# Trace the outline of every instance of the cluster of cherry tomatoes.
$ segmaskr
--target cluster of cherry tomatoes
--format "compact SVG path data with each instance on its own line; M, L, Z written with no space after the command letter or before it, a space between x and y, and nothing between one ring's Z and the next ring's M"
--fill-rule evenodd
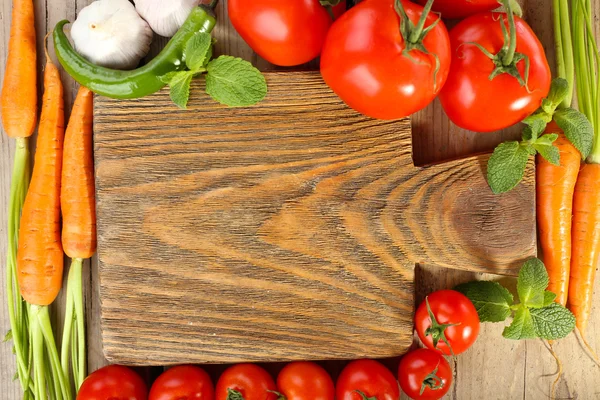
M551 73L542 45L528 24L520 17L490 11L502 4L514 4L514 0L435 0L416 0L419 4L406 0L362 0L345 12L347 1L333 0L229 0L228 13L233 25L245 41L261 56L271 63L282 66L297 66L321 55L321 72L325 81L341 99L354 109L370 117L382 119L396 119L408 116L426 107L438 96L449 118L459 127L480 132L489 132L505 128L520 122L538 108L550 89ZM449 32L438 14L446 18L465 18Z
M103 368L93 373L85 380L78 393L77 400L335 400L399 400L401 390L414 400L433 400L442 398L449 390L452 384L452 370L444 355L457 355L467 350L475 341L479 333L479 318L475 308L468 298L456 291L444 290L430 294L415 312L415 328L422 343L427 347L411 351L400 359L397 377L383 364L378 361L367 359L352 361L341 371L335 384L332 378L324 368L314 362L294 362L286 365L279 373L276 380L263 368L254 364L240 364L229 367L220 376L215 386L208 373L198 366L184 365L169 369L156 379L149 392L142 378L135 372L127 367L115 365Z

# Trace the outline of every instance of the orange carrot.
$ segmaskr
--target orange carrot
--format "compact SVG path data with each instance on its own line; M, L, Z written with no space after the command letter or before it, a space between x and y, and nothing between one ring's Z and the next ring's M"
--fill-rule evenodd
M537 175L536 179L537 201L537 220L543 257L550 279L550 283L548 289L557 295L556 302L566 306L569 283L569 275L571 263L571 231L573 196L581 161L580 153L561 132L556 123L552 122L546 129L546 133L559 133L559 137L553 144L560 150L560 166L553 165L542 157L537 156Z
M586 329L591 311L592 305L594 279L600 253L600 197L598 188L600 187L600 164L589 163L582 166L574 193L574 208L572 235L573 247L568 302L570 309L576 317L577 327L583 336Z
M93 125L93 92L82 86L78 92L66 131L64 147L61 195L63 222L62 243L66 254L72 259L67 286L67 296L61 353L61 364L64 375L68 376L69 360L72 366L75 388L79 388L85 378L85 322L82 280L82 260L92 256L96 250L96 230L95 195L92 141Z
M69 123L66 132L63 159L61 198L63 220L62 241L65 253L72 258L80 258L85 259L90 257L96 252L96 229L94 177L92 144L93 94L88 88L81 87L76 98Z
M37 103L36 40L33 0L13 0L12 20L7 61L2 92L0 98L1 115L4 128L10 138L23 138L31 136L35 128L36 123Z
M45 88L35 161L30 187L26 197L22 214L17 259L18 278L23 298L30 304L45 306L52 303L61 289L63 268L63 253L60 235L60 187L62 163L62 151L64 131L64 115L63 90L58 69L48 59L44 77Z

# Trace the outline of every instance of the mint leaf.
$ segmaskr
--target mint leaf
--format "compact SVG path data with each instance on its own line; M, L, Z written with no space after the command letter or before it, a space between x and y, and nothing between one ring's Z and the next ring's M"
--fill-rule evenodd
M575 317L568 309L557 303L553 303L546 307L537 309L532 309L530 312L537 336L543 339L550 340L557 340L565 337L575 329L576 321Z
M195 72L204 67L212 56L212 38L210 34L205 32L197 32L187 41L184 53L185 61L188 69Z
M508 339L517 340L537 338L537 334L531 313L529 309L521 305L518 309L512 322L509 326L505 328L502 335Z
M563 131L568 139L579 151L584 159L588 157L592 149L594 136L594 131L591 124L584 114L572 108L567 108L556 111L554 115L554 120Z
M505 288L497 282L485 281L474 281L456 286L455 290L465 295L474 305L478 313L481 322L501 322L510 316L512 312L510 307L514 301L512 294Z
M159 77L160 80L167 85L170 84L174 77L179 74L183 72L181 71L173 71Z
M530 116L522 122L526 125L523 131L523 140L530 140L535 141L544 131L549 121L546 115L542 113L538 113Z
M533 144L534 149L545 159L549 162L555 165L560 165L560 150L552 144L558 139L558 134L546 134L536 140Z
M248 62L239 58L228 56L223 56L211 61L207 66L208 73L206 76L206 92L215 100L223 104L233 107L247 106L255 104L263 100L267 93L267 87L265 78L261 73Z
M544 298L543 307L546 307L552 304L555 300L557 296L555 293L551 292L546 290L544 293Z
M526 146L514 141L500 144L495 150L488 162L488 170L487 174L488 182L493 192L497 194L509 191L516 187L523 178L531 150Z
M551 108L548 114L552 114L568 95L570 90L569 84L567 80L563 78L555 78L552 82L549 94L548 93L547 100L551 103Z
M521 303L527 307L534 307L538 308L543 306L544 304L545 291L549 283L549 277L545 267L541 260L533 258L526 261L519 273L517 284L517 290Z
M172 79L169 84L170 88L170 98L176 105L182 109L187 109L187 104L189 99L190 91L190 87L191 81L193 77L193 72L187 71L181 71L176 74Z

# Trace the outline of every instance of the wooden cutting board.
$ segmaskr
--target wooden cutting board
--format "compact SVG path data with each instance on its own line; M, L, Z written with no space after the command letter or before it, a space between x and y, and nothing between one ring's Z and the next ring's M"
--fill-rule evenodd
M347 108L323 82L317 72L267 73L269 96L262 104L246 109L231 109L218 105L200 93L204 89L195 82L188 112L172 106L167 90L137 101L96 100L95 129L100 275L104 350L109 361L127 364L209 363L314 359L346 359L395 356L404 352L412 342L412 329L414 265L418 263L513 275L523 259L535 255L535 201L532 164L522 185L509 194L494 197L484 179L487 155L421 168L413 166L410 119L392 122L368 119Z

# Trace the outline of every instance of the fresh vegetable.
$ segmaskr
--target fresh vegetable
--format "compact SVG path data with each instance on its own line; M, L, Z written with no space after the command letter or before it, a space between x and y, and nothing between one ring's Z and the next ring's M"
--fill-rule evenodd
M146 385L140 376L132 370L126 367L118 365L110 365L97 370L86 378L81 387L77 396L77 400L145 400L149 397Z
M12 339L17 367L16 375L21 385L25 399L32 398L35 391L33 382L30 378L30 339L28 331L28 311L26 303L22 301L17 274L17 251L21 212L28 188L30 176L30 162L29 139L35 129L37 118L36 34L35 28L34 5L32 0L12 0L12 18L3 86L0 95L0 114L4 130L8 136L16 139L13 170L10 190L7 233L6 301L11 329L4 340Z
M573 32L573 44L579 109L586 115L592 126L594 134L593 147L585 165L581 167L574 193L573 207L572 252L568 305L577 320L577 327L586 343L585 334L592 307L593 291L600 247L600 115L600 55L593 28L593 8L590 0L574 0L572 4Z
M573 195L581 160L581 154L566 137L562 131L555 122L551 122L546 128L545 133L550 134L555 133L559 136L553 143L553 147L548 147L548 151L559 154L560 164L556 165L540 155L537 156L536 181L537 202L537 215L539 239L544 261L550 279L548 290L558 295L556 301L562 305L566 305L568 289L571 258L571 232L573 201Z
M71 29L71 37L77 52L92 63L103 67L121 69L131 69L136 67L142 59L148 54L153 37L153 33L148 24L136 11L134 6L127 0L99 0L93 2L81 10Z
M464 18L481 12L494 10L499 7L499 0L436 0L433 5L433 10L441 13L443 18L449 18L453 19ZM428 0L417 0L421 4L425 4Z
M553 81L551 90L547 98L542 101L542 107L534 114L524 120L525 126L521 142L514 141L500 144L495 150L488 163L487 179L493 193L501 193L509 191L516 187L522 179L530 156L538 154L554 165L560 165L560 151L552 145L559 137L558 132L544 134L547 125L553 120L567 138L575 147L583 157L590 153L593 140L593 128L584 115L571 108L565 108L557 109L568 95L569 83L564 79L558 78Z
M469 298L477 310L481 322L503 322L510 316L514 314L512 323L504 329L503 334L505 338L516 340L538 338L549 340L556 340L566 337L575 327L575 319L572 313L563 306L555 302L556 294L546 290L549 282L549 278L544 265L541 260L534 258L526 261L519 273L517 284L517 292L520 301L519 305L514 303L513 295L504 287L497 282L481 281L476 281L459 285L455 289Z
M158 91L166 85L161 78L169 73L182 70L186 67L184 52L189 39L198 32L211 32L217 22L213 11L210 7L200 6L193 10L183 26L160 53L157 57L144 66L131 71L121 71L98 66L86 60L74 50L63 30L68 21L62 21L57 24L53 33L56 54L62 66L76 81L94 92L107 97L121 99L129 99L143 97Z
M199 0L172 0L168 1L160 0L134 0L136 10L143 19L148 22L153 31L158 34L165 37L172 37L184 23L193 9L199 5Z
M436 400L440 399L447 394L452 384L453 377L451 368L449 364L442 355L435 351L427 349L418 349L410 352L402 358L400 362L398 375L400 387L411 399L418 400Z
M459 127L478 132L491 132L511 126L523 120L539 108L542 100L549 92L551 81L551 73L543 47L533 31L525 21L513 15L510 0L502 0L509 13L495 13L489 12L477 14L464 20L451 30L450 35L452 50L452 60L447 82L440 94L441 103L448 117Z
M32 362L35 385L35 399L47 399L47 386L52 395L62 399L71 399L71 391L66 377L62 371L49 316L48 307L56 298L62 286L63 254L60 237L60 184L64 127L63 89L58 70L46 54L47 59L44 77L44 93L34 166L32 178L22 211L17 258L17 271L22 297L29 305L29 331L32 349Z
M63 251L72 259L67 284L67 294L61 352L61 363L65 376L69 376L69 360L72 364L75 389L80 387L86 375L85 307L83 298L82 275L82 260L92 257L96 250L96 227L95 194L92 135L93 131L93 93L85 87L80 87L76 98L66 130L63 151L63 162L61 182L62 238Z
M392 373L382 364L376 361L367 359L353 361L346 366L339 376L336 385L336 396L337 400L398 400L400 396L400 392L397 381Z
M249 106L259 102L267 95L267 88L266 81L263 75L247 61L229 56L222 56L211 61L212 53L212 39L209 33L197 33L191 37L186 46L184 53L187 70L170 73L161 78L170 85L170 96L174 103L184 110L187 106L192 78L203 73L206 80L206 92L215 100L223 104L233 107Z
M428 12L433 2L429 0L425 8L405 0L381 0L377 1L363 1L351 9L334 23L327 37L321 58L321 72L325 81L342 100L355 110L373 118L387 119L403 118L422 109L432 102L444 85L450 68L450 44L446 27L437 14Z
M155 381L151 388L149 396L149 400L214 400L215 396L213 383L209 375L201 368L189 365L184 365L171 368L161 374Z
M260 0L228 0L228 12L232 25L253 50L266 60L276 65L285 66L296 66L312 60L320 54L328 31L333 21L332 14L325 8L335 6L337 13L341 13L345 8L345 1L335 0L304 0L284 1Z
M238 364L229 368L222 374L217 383L215 392L216 396L216 400L277 400L276 389L275 383L273 379L265 369L253 364Z
M474 344L479 334L480 324L477 311L469 299L461 293L451 290L441 290L428 295L417 309L415 315L415 328L420 339L428 348L446 355L454 355L461 354Z
M335 389L333 381L327 371L317 364L310 362L295 362L286 365L279 374L277 380L278 391L281 395L279 400L334 400L335 394Z

